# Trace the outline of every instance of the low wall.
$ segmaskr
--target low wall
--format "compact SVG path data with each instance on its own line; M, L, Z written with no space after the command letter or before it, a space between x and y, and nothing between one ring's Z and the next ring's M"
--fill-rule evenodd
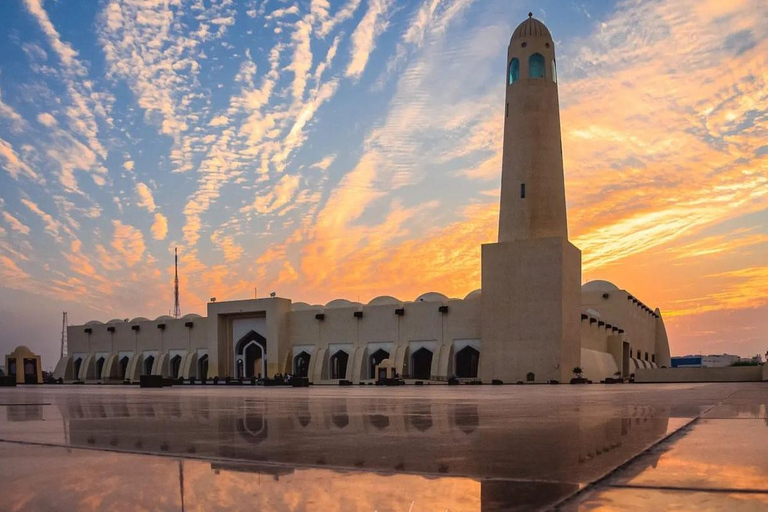
M636 369L635 374L635 382L642 383L709 382L751 382L764 380L764 375L768 375L768 365L762 366L723 367L711 368L707 367L697 368L670 368Z

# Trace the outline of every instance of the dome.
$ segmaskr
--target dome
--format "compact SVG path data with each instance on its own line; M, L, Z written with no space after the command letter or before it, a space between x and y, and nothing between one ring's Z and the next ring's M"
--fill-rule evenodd
M150 321L150 320L144 317L136 317L131 320L131 323L140 322L146 322Z
M606 292L619 291L619 288L611 282L603 280L594 280L582 285L582 292Z
M311 306L310 304L303 302L295 302L291 304L292 310L293 311L305 311L314 309L318 309L319 308L315 306Z
M16 347L10 355L16 357L34 357L35 355L27 346L21 345Z
M547 27L540 21L534 18L533 17L532 13L529 13L529 17L519 25L514 31L511 40L526 38L530 38L543 37L551 39L551 34Z
M160 322L169 321L173 320L173 317L168 315L164 315L157 317L155 320L156 322Z
M85 323L85 326L92 326L103 325L103 323L97 320L93 320Z
M202 316L198 314L190 313L191 314L184 315L182 318L182 320L191 320L198 319L202 318Z
M368 305L374 306L383 305L401 305L402 301L394 297L390 296L379 296L369 301Z
M590 316L595 318L600 319L601 317L600 313L597 311L591 308L588 308L585 313Z
M336 299L326 303L325 307L329 309L351 307L360 306L360 303L351 301L344 299Z
M482 292L481 288L468 293L464 299L465 300L470 300L479 299L481 296Z
M122 323L126 321L123 319L112 319L108 321L107 324L111 324Z
M443 302L448 300L448 297L443 294L436 292L428 292L419 296L414 302Z

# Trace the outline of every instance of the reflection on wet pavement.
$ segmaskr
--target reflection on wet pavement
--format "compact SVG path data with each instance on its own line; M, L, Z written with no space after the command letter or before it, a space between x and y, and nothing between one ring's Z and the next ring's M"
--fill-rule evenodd
M763 384L754 389L737 391L669 439L636 458L631 464L617 471L595 488L562 508L566 510L646 510L655 509L678 510L768 511L768 420L765 413L768 402L768 385Z
M52 386L0 390L0 491L11 510L62 510L274 510L478 511L527 510L551 507L604 476L704 413L728 412L729 397L735 397L733 413L745 417L741 409L765 412L766 388L757 384L698 385L562 387L558 386L362 389L175 388L149 391L123 386L88 387ZM723 477L735 480L727 489L757 489L756 479L768 479L767 453L749 452L749 440L766 434L766 420L729 420L703 419L695 422L676 440L637 458L622 473L624 480L592 489L565 506L593 507L597 500L610 510L614 494L639 495L650 490L616 486L686 486L696 474L703 490L714 483L700 475L725 467ZM738 448L736 459L710 458L725 453L718 439ZM720 423L743 423L741 435L746 440L739 446L738 432Z

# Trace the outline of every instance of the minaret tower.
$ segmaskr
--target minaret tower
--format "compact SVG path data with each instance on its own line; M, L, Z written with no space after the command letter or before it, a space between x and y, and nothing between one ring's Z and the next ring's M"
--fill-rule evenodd
M506 96L499 233L499 242L536 238L557 237L568 238L558 94L554 43L548 28L529 13L528 19L521 23L513 33L507 53Z
M554 41L547 27L530 14L516 29L510 40L504 74L506 95L504 110L504 137L498 243L482 245L482 349L480 373L482 381L526 382L567 381L574 367L580 365L580 315L581 253L568 239Z

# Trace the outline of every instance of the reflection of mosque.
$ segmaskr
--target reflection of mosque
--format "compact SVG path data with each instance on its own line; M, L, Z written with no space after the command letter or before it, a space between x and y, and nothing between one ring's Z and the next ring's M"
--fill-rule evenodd
M82 400L75 395L58 405L69 430L69 443L74 446L184 455L192 455L244 461L266 461L294 466L313 466L475 477L520 478L563 478L592 475L593 459L622 458L623 453L656 440L666 432L669 412L648 406L627 410L622 417L574 411L578 401L552 419L531 421L530 417L547 418L542 412L530 411L528 417L510 418L500 415L496 401L462 402L417 399L408 401L379 398L260 400L244 398L234 407L200 396L136 403L125 396L101 397L97 395ZM562 414L573 415L566 419L556 419Z

